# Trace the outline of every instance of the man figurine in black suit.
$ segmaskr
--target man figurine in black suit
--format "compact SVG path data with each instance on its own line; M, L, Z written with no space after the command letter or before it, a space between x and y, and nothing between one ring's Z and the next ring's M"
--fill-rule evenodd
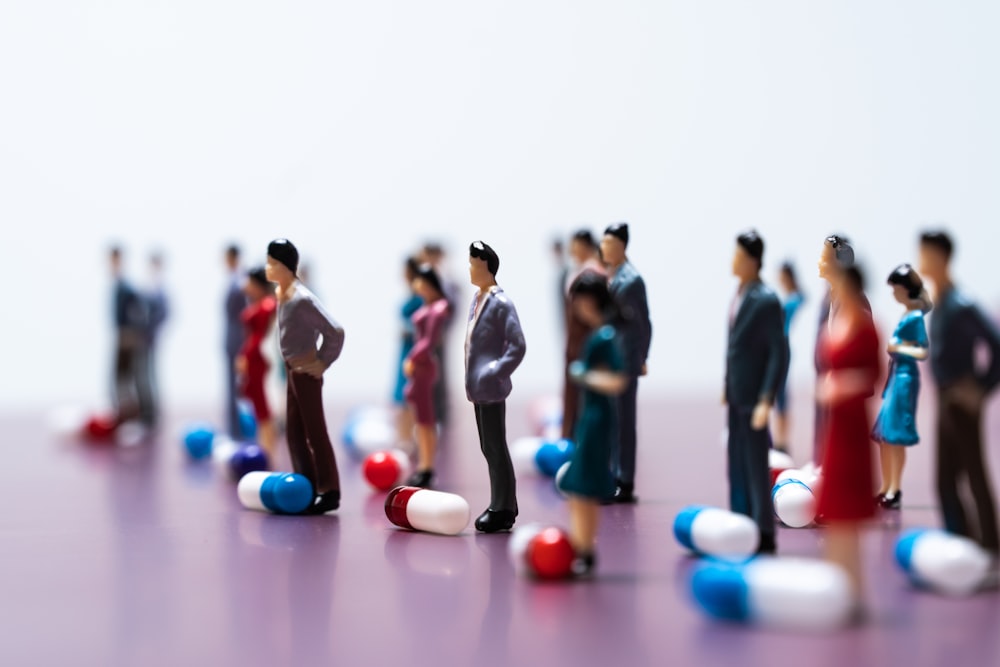
M651 327L646 289L643 279L627 257L626 252L629 240L629 228L626 222L618 222L607 227L601 241L601 253L608 270L609 290L623 317L623 321L619 327L619 337L625 361L625 372L631 378L628 387L618 398L618 425L619 435L612 452L612 471L616 478L616 492L608 502L621 503L635 503L637 499L634 490L637 442L637 394L639 377L647 374L646 363L651 341Z
M730 507L732 511L752 517L758 525L761 536L759 552L772 554L775 550L775 525L768 466L768 452L771 446L768 424L771 407L788 362L787 346L783 333L783 313L781 303L775 292L762 283L760 276L764 247L763 239L753 229L737 236L732 272L739 280L739 287L730 309L727 360L724 398L729 410L728 449L728 471L730 486Z
M236 369L236 357L238 356L244 340L244 328L241 318L242 311L247 306L247 299L243 289L245 275L240 266L240 251L237 245L229 245L225 252L225 264L228 272L226 292L224 302L225 325L224 343L227 378L226 389L226 422L230 436L240 441L244 435L241 427L237 402L239 393Z

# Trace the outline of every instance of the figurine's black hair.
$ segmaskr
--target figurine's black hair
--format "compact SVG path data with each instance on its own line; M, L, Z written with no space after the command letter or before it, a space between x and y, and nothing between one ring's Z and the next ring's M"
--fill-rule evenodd
M484 260L490 273L495 277L499 269L500 261L496 252L487 244L481 241L471 243L469 251L472 258Z
M420 278L426 282L436 291L442 296L446 296L439 276L433 265L425 263L418 266L414 274L415 278Z
M791 261L784 261L780 267L780 272L788 277L792 285L794 292L801 292L797 277L797 272Z
M283 238L272 241L268 246L267 255L276 260L287 267L293 274L297 273L299 261L299 254L295 246L288 240Z
M273 287L266 277L266 272L264 267L260 266L261 267L256 267L247 272L247 276L250 281L269 290Z
M580 229L572 235L571 240L583 243L590 249L596 249L598 245L591 231L587 229Z
M228 257L234 258L238 258L240 255L240 249L238 245L234 244L231 244L227 246L225 253Z
M738 235L736 239L737 244L751 257L757 261L759 267L763 264L764 242L756 230L751 229Z
M629 228L627 222L619 222L608 226L605 230L605 235L610 235L615 237L622 241L622 242L627 248L629 240Z
M405 266L408 279L412 280L418 273L421 262L415 257L411 256L406 259Z
M599 309L604 315L608 323L622 322L623 315L609 290L606 277L595 272L586 271L572 283L569 292L570 300L579 296L587 296L594 299Z
M920 244L932 247L940 251L944 254L949 261L954 251L954 244L950 235L946 232L942 230L929 230L922 233L920 237Z
M913 301L920 302L918 308L926 313L931 310L933 305L931 300L918 273L914 270L910 264L905 263L896 267L890 274L887 281L888 285L898 285L906 289L908 297Z
M845 269L854 265L855 261L855 255L853 247L846 237L838 234L832 234L825 239L825 244L834 250L835 258L840 268Z

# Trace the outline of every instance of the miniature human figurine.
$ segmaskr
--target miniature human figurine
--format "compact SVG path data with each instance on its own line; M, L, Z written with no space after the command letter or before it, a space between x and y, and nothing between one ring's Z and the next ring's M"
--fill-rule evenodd
M277 284L279 342L287 373L287 413L286 436L293 468L312 482L317 497L307 513L320 514L338 509L340 500L339 474L323 411L322 392L324 371L340 356L344 341L344 330L326 311L312 292L295 277L300 254L288 239L277 239L268 244L266 274L269 281Z
M817 515L822 517L825 533L825 557L845 570L849 577L857 613L862 609L862 582L859 529L861 522L873 516L875 507L872 501L873 476L870 439L871 425L866 403L874 393L879 371L879 346L878 335L864 297L862 275L855 266L843 268L835 264L828 271L832 299L837 305L820 345L827 371L817 388L817 398L828 407L822 469L823 473L817 500Z
M147 375L150 388L151 401L148 407L148 414L143 415L143 422L149 425L155 424L159 416L160 395L157 368L157 353L161 330L169 315L169 307L167 295L163 283L163 257L161 253L155 252L150 255L150 284L144 295L147 309L146 334L146 357Z
M447 426L450 404L450 390L447 352L449 348L447 342L454 324L453 312L449 314L435 351L439 366L438 378L434 385L434 405L437 422L443 426ZM446 265L444 247L436 242L429 242L424 245L421 253L423 262L429 263L435 270L442 284L445 298L452 304L456 303L460 288L451 277Z
M752 517L760 529L760 553L775 552L775 524L768 464L768 451L771 445L768 423L770 411L787 366L787 350L783 332L783 316L781 304L776 294L761 281L760 275L765 243L755 230L741 233L736 239L732 270L740 282L730 310L725 387L725 401L728 406L728 469L731 511Z
M486 533L510 530L518 513L516 495L516 480L506 438L506 400L512 389L511 375L521 362L526 350L525 341L514 305L495 281L500 262L497 253L481 240L470 244L469 255L470 281L478 289L469 308L465 351L467 397L474 405L481 448L488 465L491 489L491 504L475 521L476 530Z
M799 286L794 266L789 262L785 262L780 266L779 277L779 283L785 295L782 305L784 317L784 334L789 353L789 363L786 367L786 371L775 399L774 410L773 435L773 445L775 449L788 453L789 422L788 417L788 393L787 389L788 373L790 366L790 325L804 300L804 296Z
M929 344L923 315L931 309L931 303L920 277L908 263L895 268L888 278L888 284L892 286L894 298L907 309L897 326L888 345L891 366L882 396L883 404L876 418L872 438L879 443L882 483L876 500L884 509L901 509L901 480L906 454L905 447L917 444L919 439L916 427L916 414L920 384L920 372L916 362L927 358Z
M631 378L629 385L618 398L618 420L619 434L612 457L614 473L616 477L616 491L609 501L619 503L635 503L637 499L634 488L636 467L636 416L638 379L647 373L646 363L651 339L651 325L644 281L625 255L629 240L628 223L620 222L607 227L601 241L601 253L609 273L609 289L623 317L623 322L619 329L619 334L625 361L625 371Z
M566 323L565 366L563 401L562 434L563 438L572 440L576 427L580 390L579 385L570 377L569 366L581 357L585 344L593 330L592 326L576 316L572 305L571 294L572 288L576 281L582 277L593 274L599 275L606 280L606 274L601 261L599 246L589 230L584 229L576 232L571 238L569 252L574 264L573 269L566 274L564 283L565 295L565 319Z
M573 575L584 576L591 573L595 565L595 547L601 501L613 493L616 484L609 465L613 442L618 435L615 426L616 396L626 389L631 379L624 372L624 363L615 328L620 318L602 273L585 272L574 281L570 293L570 302L574 317L587 326L591 332L578 359L571 364L570 376L582 391L583 405L576 423L574 438L576 446L559 487L569 495L570 530L569 536L576 555L572 568Z
M393 401L397 408L397 438L400 443L407 443L411 441L414 427L412 411L408 407L404 392L407 382L407 378L403 370L403 366L414 344L414 331L412 319L413 314L423 305L423 301L413 290L413 284L419 264L416 258L411 257L406 260L404 268L404 278L406 282L408 295L401 308L401 319L402 323L400 347L400 354L396 368L396 379L393 392Z
M148 426L153 413L151 389L148 374L146 329L148 320L148 305L141 295L124 277L122 265L123 259L122 249L116 246L110 249L110 265L113 282L113 312L116 335L112 391L112 401L117 422L121 423L138 417Z
M226 293L224 301L224 342L226 373L226 422L230 436L235 439L239 439L243 436L237 403L239 392L235 361L244 342L244 328L240 317L246 305L246 297L243 290L244 277L240 267L240 248L234 244L225 249L225 264L228 272Z
M935 285L935 310L931 320L931 369L938 387L937 462L937 490L945 527L947 531L976 540L994 559L987 585L997 585L998 532L995 502L985 457L982 448L982 414L985 398L1000 384L1000 334L979 308L954 285L949 267L954 245L949 235L941 231L929 231L922 234L920 241L920 272ZM976 364L976 347L988 347L989 361L983 366ZM967 484L972 503L959 491L961 484Z
M837 234L826 237L818 265L818 275L829 284L838 268L845 269L854 265L855 256L853 247L844 236ZM838 306L828 286L828 289L820 305L814 357L814 364L818 383L825 375L827 370L824 365L824 356L821 352L823 335L828 331L832 315L836 312ZM828 406L817 400L815 404L813 460L816 466L821 466L824 456L822 448L825 440ZM866 308L870 313L870 307L865 299Z
M432 484L434 473L433 469L437 444L436 418L433 399L434 387L439 371L436 350L450 312L450 305L443 292L443 286L434 268L429 264L423 264L417 269L413 284L414 291L422 300L423 304L414 314L412 319L415 333L414 344L404 363L404 372L409 379L405 392L407 400L412 407L416 424L418 455L416 470L407 482L409 486L427 487Z
M244 343L235 362L237 374L241 379L241 394L252 404L257 425L258 441L272 462L275 455L276 433L265 389L266 377L270 365L262 351L262 345L274 321L277 305L272 286L267 277L265 267L258 267L248 272L244 288L249 302L241 316L246 332Z

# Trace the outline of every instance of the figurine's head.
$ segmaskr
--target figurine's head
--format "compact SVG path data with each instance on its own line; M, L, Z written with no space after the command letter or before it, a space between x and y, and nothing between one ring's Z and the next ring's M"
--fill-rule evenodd
M424 263L416 268L412 286L414 293L423 299L426 304L437 300L445 296L443 287L438 274L434 267L429 263Z
M163 271L164 263L164 257L162 251L155 251L150 254L149 263L150 269L153 274L156 275Z
M286 239L276 239L269 244L267 250L266 277L271 282L282 284L291 282L296 276L299 260L298 251L292 243Z
M428 241L423 247L421 251L421 257L418 263L423 262L429 263L438 268L444 259L444 248L440 243L433 241Z
M470 275L471 283L476 286L482 288L496 284L495 277L499 268L499 258L496 252L488 245L481 241L471 243L469 253Z
M226 248L224 256L225 258L225 264L230 271L234 271L238 268L240 259L240 250L238 246L233 243Z
M572 284L569 294L573 315L580 321L593 328L600 326L608 320L617 319L617 307L611 294L605 277L593 272L585 272Z
M854 265L854 251L849 241L841 235L832 235L825 238L818 265L819 276L830 283L835 276L836 268L845 269Z
M610 225L606 228L600 244L600 248L602 256L605 262L612 266L617 266L623 263L626 258L626 251L629 240L629 230L627 222L621 222Z
M947 277L949 264L954 251L954 244L949 234L942 230L924 231L920 237L919 258L920 272L936 283L941 281Z
M273 284L268 279L265 267L255 267L248 272L246 281L244 285L244 293L253 301L257 301L273 293Z
M797 279L797 275L794 266L790 261L783 262L779 270L779 282L783 291L790 294L796 293L800 291Z
M895 300L901 304L910 308L926 311L930 311L930 301L928 297L921 278L909 263L898 265L890 274L886 282L892 287Z
M404 267L404 280L406 281L407 285L412 287L412 284L417 275L421 263L417 258L412 256L407 258Z
M598 245L590 231L585 228L574 233L570 240L569 253L577 265L581 265L589 259L595 256L599 251Z
M745 282L757 277L761 269L764 251L764 243L757 230L749 230L738 235L736 239L736 248L734 254L732 267L733 275L737 276L741 281Z
M109 250L109 263L112 275L118 277L122 271L123 253L120 246L114 245Z

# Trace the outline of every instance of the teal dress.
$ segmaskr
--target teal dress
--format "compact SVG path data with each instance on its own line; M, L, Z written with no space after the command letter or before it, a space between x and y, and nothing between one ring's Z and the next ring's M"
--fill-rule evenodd
M403 372L403 363L408 356L414 345L414 328L411 320L412 316L423 304L423 300L418 295L411 295L402 306L401 311L403 330L401 341L400 355L396 369L396 377L393 392L393 401L398 405L405 405L404 389L408 381Z
M616 486L611 470L612 444L618 433L616 415L617 397L599 393L584 387L581 391L581 408L575 428L575 447L567 470L560 483L560 488L569 494L596 499L603 499L613 496ZM624 360L615 329L608 324L591 334L586 343L581 358L571 368L571 373L592 370L605 370L615 372L624 372Z
M885 388L882 395L883 402L874 425L872 436L875 441L886 444L907 446L919 443L915 417L920 387L920 373L917 360L909 356L896 354L890 354L891 364ZM920 311L908 311L902 318L896 328L891 339L892 344L907 344L927 348L929 343L924 321L924 314Z

